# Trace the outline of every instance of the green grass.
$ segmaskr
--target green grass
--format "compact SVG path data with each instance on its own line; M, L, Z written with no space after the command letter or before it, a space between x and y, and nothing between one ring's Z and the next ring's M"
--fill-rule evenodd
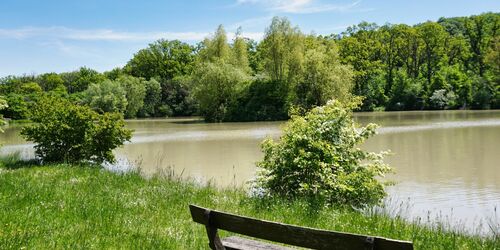
M192 203L211 208L264 219L318 228L373 235L413 241L417 249L499 249L500 239L494 236L482 237L447 231L440 227L432 229L417 223L410 223L378 214L365 215L354 211L330 208L319 211L312 211L302 202L288 203L276 200L264 201L247 197L244 191L237 189L219 190L209 186L199 186L189 182L157 177L146 179L135 173L117 174L96 167L86 166L53 165L47 166L22 166L11 159L4 161L0 169L0 249L34 248L39 249L78 249L82 248L103 249L141 248L154 249L207 249L207 240L204 227L191 221L187 205Z

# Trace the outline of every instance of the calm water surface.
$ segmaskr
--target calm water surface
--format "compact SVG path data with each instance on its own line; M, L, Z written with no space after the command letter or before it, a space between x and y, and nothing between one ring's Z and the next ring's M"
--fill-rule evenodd
M405 204L402 212L404 216L413 217L417 216L445 221L456 227L463 226L472 230L479 228L486 230L489 226L500 227L500 211L494 212L496 207L500 210L500 111L434 111L424 112L356 113L355 118L361 125L373 122L381 125L378 135L368 140L363 147L369 151L391 150L393 154L386 160L397 172L386 177L398 183L388 189L390 195L387 202L395 209L399 209L401 201ZM261 159L259 144L267 136L278 138L281 132L282 122L231 123L217 124L206 124L187 119L167 119L165 120L146 120L128 121L127 125L135 131L132 141L116 152L121 160L117 167L130 164L139 167L147 174L173 169L176 174L202 181L212 181L219 186L244 185L253 178L256 170L255 162ZM18 136L19 126L6 127L6 132L0 135L0 141L4 144L3 153L20 151L27 157L33 156L32 147Z

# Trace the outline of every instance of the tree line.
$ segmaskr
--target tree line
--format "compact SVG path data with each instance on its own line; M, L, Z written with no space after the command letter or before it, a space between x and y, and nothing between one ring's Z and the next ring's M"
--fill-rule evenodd
M114 112L122 113L126 118L202 115L207 121L250 121L287 119L291 112L304 113L312 108L326 104L329 99L347 100L359 95L364 98L359 110L485 109L500 108L500 39L498 31L500 24L500 13L486 13L477 16L449 18L442 18L435 22L430 21L412 26L401 24L386 24L382 26L365 22L350 27L344 32L327 36L304 33L285 18L275 17L265 31L264 38L258 42L244 37L240 28L234 38L228 38L223 26L219 26L213 34L197 44L193 45L176 40L172 41L161 39L138 51L125 66L101 73L85 67L73 72L15 76L0 78L0 95L8 104L0 113L4 116L13 119L30 119L30 106L45 95L66 99L73 103L89 106L99 113Z

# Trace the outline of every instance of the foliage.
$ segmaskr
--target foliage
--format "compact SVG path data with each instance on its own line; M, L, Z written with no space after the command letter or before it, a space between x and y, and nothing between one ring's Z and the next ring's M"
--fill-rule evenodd
M146 94L146 88L144 79L131 76L121 76L115 81L119 82L125 93L127 104L124 114L126 118L135 118L140 109L143 107Z
M162 82L161 87L161 105L158 110L158 116L189 116L195 114L197 110L197 104L192 95L192 88L191 77L185 76L181 76Z
M227 119L228 109L233 103L239 90L243 88L248 81L248 77L244 71L229 64L218 62L220 63L205 63L200 65L195 71L193 77L193 81L195 85L194 95L199 104L199 110L207 122L220 122Z
M415 79L409 78L403 71L398 71L395 75L394 82L391 89L390 96L387 106L386 105L387 110L418 110L423 108L423 101L421 97L423 90L424 83L422 83L423 79Z
M223 26L219 25L217 29L211 38L206 38L202 43L203 49L201 49L199 53L201 61L206 62L218 62L229 63L232 57L230 48L227 42L227 35L225 30ZM241 58L232 61L240 62ZM242 56L241 54L238 56Z
M249 65L248 47L247 42L243 36L242 38L242 31L241 27L237 30L232 49L232 61L231 63L237 67L238 67L244 71L248 72L252 71Z
M8 107L1 111L4 115L6 117L17 120L28 119L30 116L30 112L29 108L30 104L30 96L25 96L21 94L11 93L5 97L6 102L7 100Z
M382 160L384 153L377 153L365 152L357 147L375 133L376 125L371 123L365 127L358 128L352 118L352 110L358 107L359 101L348 102L344 104L336 100L332 100L324 106L315 108L304 116L292 116L291 120L287 123L283 134L278 142L268 139L263 142L262 149L264 153L264 159L257 165L262 168L257 183L267 195L291 198L300 198L311 199L315 202L325 203L331 205L348 205L356 207L378 204L385 195L384 186L377 178L391 170Z
M116 112L123 113L126 109L128 102L127 103L126 93L124 89L119 82L110 80L106 80L99 84L91 84L88 88L83 94L83 98L82 102L90 107L96 111L100 113L109 112Z
M292 27L290 22L287 18L274 17L271 22L270 26L266 30L264 38L258 48L262 56L265 71L274 82L292 84L297 75L301 73L301 66L303 62L303 53L304 37L300 30L296 27Z
M61 76L55 73L46 73L37 77L39 83L41 87L44 91L49 91L54 90L58 88L65 88L64 83L64 81Z
M287 98L282 93L285 91L281 88L285 85L271 80L265 80L262 79L258 80L254 80L241 91L239 93L234 104L230 107L228 116L227 116L226 120L231 121L258 121L281 120L286 120L288 117L288 109Z
M126 141L130 140L131 136L131 131L124 128L125 124L121 115L116 113L106 113L101 115L87 107L74 104L66 100L47 96L39 99L32 111L32 120L35 124L23 128L21 134L26 140L35 142L35 154L45 162L78 162L89 161L98 163L105 162L112 162L115 160L112 150L121 145Z
M69 92L67 93L72 93L81 92L87 89L89 85L99 83L105 80L104 76L95 70L83 67L76 71L60 74L61 78L64 80L64 84Z
M149 45L148 48L138 51L124 68L126 72L136 77L142 77L148 80L154 77L158 77L163 80L167 80L182 75L190 74L192 70L194 60L193 47L187 44L177 40L171 41L161 39Z
M471 103L472 108L477 109L487 109L491 108L491 104L495 101L493 100L495 97L494 92L495 90L491 83L486 80L486 79L482 77L476 76L472 81L474 86L472 90L472 105Z
M435 108L436 109L444 109L451 106L454 106L455 101L456 97L454 93L452 91L448 92L444 89L440 89L435 91L434 91L433 95L430 97L430 101L431 107Z
M159 82L155 79L153 78L148 81L144 81L145 89L144 104L142 108L138 111L138 116L141 117L153 117L157 116L158 112L158 109L161 104L161 86Z
M304 66L304 72L295 88L296 102L299 107L309 111L313 107L325 105L328 100L333 99L344 101L349 99L353 84L353 74L351 67L341 64L338 57L337 46L331 41L319 41L317 45L310 49L305 53Z

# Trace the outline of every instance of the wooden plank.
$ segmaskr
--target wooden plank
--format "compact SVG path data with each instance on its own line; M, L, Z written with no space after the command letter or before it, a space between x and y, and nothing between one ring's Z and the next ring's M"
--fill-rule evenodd
M253 237L295 246L317 249L361 250L368 249L378 249L382 250L397 249L413 249L412 243L404 241L395 241L378 237L373 237L355 234L345 233L323 230L301 227L286 224L267 221L210 210L210 224L220 229L228 231ZM207 209L190 204L190 209L193 221L206 225L208 222L204 215Z
M403 241L399 240L389 239L379 237L375 237L375 249L379 250L380 249L384 249L382 250L389 249L387 250L392 249L409 250L413 250L413 243L408 241Z
M227 250L292 250L292 248L290 248L273 244L265 243L265 242L248 239L235 236L231 236L223 239L222 240L223 245L225 246Z

